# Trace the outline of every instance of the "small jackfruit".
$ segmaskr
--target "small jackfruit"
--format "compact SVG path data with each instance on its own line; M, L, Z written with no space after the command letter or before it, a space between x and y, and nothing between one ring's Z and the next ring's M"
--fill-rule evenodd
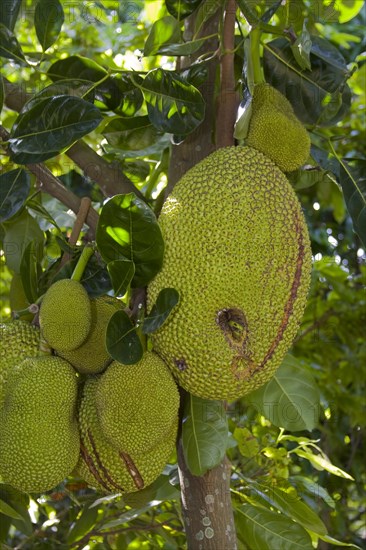
M152 335L154 349L165 361L180 385L194 395L209 399L236 399L259 387L270 379L286 354L297 332L306 302L311 270L311 252L307 228L298 199L286 177L274 163L257 150L247 147L230 147L217 150L187 172L178 183L164 204L159 220L165 242L165 255L162 269L148 287L148 304L150 309L162 288L176 288L180 294L180 302L162 327Z
M77 348L85 341L89 333L91 326L91 310L90 301L87 293L81 283L70 279L63 279L52 284L46 293L42 301L39 314L39 319L42 335L51 347L58 351L69 351Z
M252 103L252 115L250 121L246 144L260 151L271 159L282 171L287 172L300 168L306 161L310 153L310 138L305 128L297 118L291 104L284 95L267 83L261 83L254 87Z
M171 428L163 440L156 445L151 451L132 455L123 450L111 445L109 440L105 436L100 423L96 403L96 394L98 383L98 377L88 379L85 383L79 410L79 421L81 440L80 458L75 471L81 477L92 486L104 492L134 492L140 490L149 485L161 474L174 449L177 431L177 422Z
M40 340L40 332L38 328L23 320L16 320L0 324L0 407L4 397L6 380L9 370L11 369L28 357L33 357L38 356Z
M122 307L120 301L115 298L108 296L101 296L90 300L91 310L91 328L88 336L81 346L74 350L61 352L58 354L65 359L75 367L80 373L99 373L105 369L108 364L112 359L106 348L105 339L107 326L110 319L115 312Z
M77 462L80 450L78 427L76 419L77 376L72 366L61 358L49 356L26 359L9 372L6 396L0 414L0 474L3 481L22 491L39 493L52 489L71 473Z
M153 352L146 352L140 362L132 366L113 362L101 377L97 386L96 395L97 410L102 430L112 445L125 451L130 454L149 452L159 441L163 440L177 421L179 404L179 396L176 384L169 370L162 359Z
M25 293L20 274L15 273L13 276L10 287L9 295L9 299L10 305L11 310L16 312L27 309L30 305ZM26 321L32 321L35 315L29 312L25 312L19 315L19 319Z

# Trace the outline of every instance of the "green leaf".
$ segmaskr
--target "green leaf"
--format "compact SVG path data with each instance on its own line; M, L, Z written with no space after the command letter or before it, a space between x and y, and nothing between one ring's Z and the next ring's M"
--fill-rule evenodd
M5 25L10 31L13 31L17 20L22 1L23 0L6 0L6 5L0 9L0 23Z
M25 58L20 45L14 34L4 25L0 23L0 57L3 57L14 60L21 65L25 65Z
M182 40L180 26L176 19L169 15L155 21L146 40L144 50L144 56L156 55L162 45L173 44Z
M194 36L198 35L204 24L208 19L216 13L218 9L224 6L223 0L203 0L200 5L195 16L194 25Z
M250 550L313 550L311 539L306 530L298 524L290 521L287 517L277 513L252 506L253 505L245 504L236 510L236 524L238 532L244 543L250 545Z
M334 546L349 547L355 548L359 550L363 550L362 549L361 547L351 543L348 543L340 541L330 536L326 535L324 536L318 536L318 538Z
M306 504L302 502L295 489L290 486L285 491L272 486L268 486L258 483L250 483L250 489L263 501L279 509L284 514L304 527L311 530L319 535L327 535L327 528L317 514Z
M347 64L339 49L323 38L311 34L311 45L310 56L311 70L300 70L292 51L290 42L284 38L278 38L265 45L263 61L266 81L283 93L291 103L298 118L305 124L313 125L317 124L322 126L333 125L344 117L350 107L351 95L350 87L345 83L349 75Z
M113 359L128 366L139 362L143 355L143 350L141 342L137 334L135 326L125 311L120 310L114 313L109 322L106 333L106 344L107 350Z
M135 274L132 281L132 287L143 287L152 279L161 268L163 259L164 244L160 228L157 222L155 215L149 206L132 193L122 195L116 195L105 203L101 211L96 233L96 240L98 248L103 258L106 263L117 260L123 260L127 259L133 261L135 265Z
M246 457L251 458L259 454L260 449L258 441L256 438L248 428L244 428L236 427L233 432L233 436L238 443L238 447L240 452L242 456Z
M20 268L20 273L24 290L26 297L30 304L35 303L35 302L39 296L38 289L38 280L42 272L38 257L39 253L37 249L37 244L32 240L25 249L21 259Z
M151 123L148 116L137 116L139 117L127 118L116 118L107 124L102 133L103 135L112 146L129 151L136 151L145 149L156 142L158 137L158 133L155 127Z
M143 323L142 332L145 334L150 334L160 328L164 323L170 314L172 310L176 307L179 302L179 293L173 288L164 288L159 293L156 302L153 306L148 316L146 316Z
M108 263L107 266L108 272L111 279L115 295L123 296L127 291L130 285L135 273L135 267L133 261L126 259L119 260L115 260Z
M117 101L115 107L109 103L110 107L121 115L132 117L140 109L143 103L143 96L141 90L134 85L131 78L132 73L128 72L111 77L114 86L118 89L119 95L117 93L118 104Z
M187 17L196 10L198 6L202 3L203 0L165 0L166 7L169 13L179 21Z
M0 513L1 513L11 518L16 519L22 520L22 516L8 504L4 501L0 499Z
M331 463L331 461L325 456L313 454L312 452L308 451L303 448L296 448L292 451L299 456L308 460L316 469L320 471L325 470L334 475L345 479L354 480L354 478L348 474L348 473Z
M200 92L193 86L183 79L178 73L158 68L149 72L141 84L137 84L143 92L147 104L148 114L151 122L158 130L179 135L185 135L193 131L203 121L205 110L205 103Z
M295 42L291 45L291 49L294 56L298 64L301 69L306 69L311 70L310 53L312 44L311 37L308 31L304 22L302 33L298 36Z
M84 507L80 515L77 519L72 525L67 535L67 539L66 540L68 544L71 544L82 537L92 529L95 524L97 520L98 514L98 507Z
M5 93L3 77L0 74L0 113L1 113L4 103L5 97Z
M64 14L62 6L58 0L39 0L36 5L34 17L34 21L37 37L42 47L43 51L46 51L57 39L64 22Z
M365 248L366 248L366 168L366 160L359 160L357 161L341 161L340 170L340 180L347 208L352 219L354 229L360 238Z
M200 476L220 463L225 456L228 437L228 424L223 402L204 399L188 394L185 403L182 430L182 439L184 456L188 468L193 475Z
M296 358L289 355L285 357L282 364L273 377L269 382L257 390L250 393L247 399L248 404L254 406L261 414L267 418L276 426L284 428L289 431L312 430L316 426L318 421L320 394L315 381L311 375L301 364Z
M156 54L162 55L181 56L186 56L191 55L195 53L202 47L206 40L206 38L201 38L196 40L180 43L165 45L161 46Z
M96 128L99 124L102 118L100 111L90 103L77 97L64 95L50 98L45 98L34 104L31 108L20 113L15 122L10 135L9 143L10 159L20 164L37 163L53 157L70 147L73 143Z
M5 222L5 235L3 244L6 261L9 268L17 273L20 273L21 260L24 252L30 242L34 241L37 258L42 259L44 242L44 235L35 219L34 219L26 210L10 222Z
M84 99L93 103L94 99L94 84L84 80L73 78L75 79L66 79L57 81L42 89L29 100L22 108L22 113L27 111L42 99L49 98L60 95L73 96Z
M30 188L30 178L28 173L22 169L15 169L0 175L0 223L10 218L19 211L26 201Z

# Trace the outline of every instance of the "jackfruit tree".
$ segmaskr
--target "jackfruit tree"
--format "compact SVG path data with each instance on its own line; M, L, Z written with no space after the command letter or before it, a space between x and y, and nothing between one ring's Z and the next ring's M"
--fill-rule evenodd
M364 2L233 0L149 0L69 3L64 0L13 0L0 4L0 140L0 279L3 298L0 329L0 548L157 548L215 550L328 549L336 545L366 549L362 395L365 383L365 163L365 69Z

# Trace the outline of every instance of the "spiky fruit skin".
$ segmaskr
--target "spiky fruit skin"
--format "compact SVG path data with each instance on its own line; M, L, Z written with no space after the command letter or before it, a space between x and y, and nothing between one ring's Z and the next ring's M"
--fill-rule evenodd
M146 352L140 362L132 366L113 362L101 377L97 387L96 398L98 413L103 432L112 444L132 455L148 452L167 436L178 417L179 397L177 386L169 370L162 359L153 352Z
M152 483L162 472L173 451L177 430L177 421L163 441L158 443L151 451L138 454L132 456L123 450L112 445L103 432L99 419L96 403L96 392L98 384L98 377L87 379L84 386L83 393L79 409L79 422L81 437L81 449L80 458L75 472L92 486L104 492L110 493L117 492L134 492L142 489Z
M3 481L22 491L38 493L52 489L71 473L77 462L80 448L78 428L76 420L77 377L73 367L61 358L48 356L26 359L19 365L11 370L8 377L8 389L3 407L0 412L0 473Z
M68 279L64 279L56 282L48 289L42 301L39 315L39 319L42 335L51 347L58 351L69 351L78 348L86 339L89 333L91 326L91 309L89 297L83 286L79 282Z
M297 118L289 101L276 89L266 83L255 85L252 102L252 113L246 142L248 146L255 148L270 158L284 172L294 171L302 166L308 158L310 153L310 138L305 128Z
M60 351L58 354L72 364L78 372L82 373L93 374L102 372L111 361L112 359L106 348L105 339L106 331L108 323L113 314L122 307L120 301L115 298L108 296L101 296L90 300L91 310L91 328L87 338L81 346L74 350L68 351Z
M163 358L182 387L196 396L209 399L236 399L259 387L270 379L286 354L297 332L306 302L311 270L311 252L307 228L297 197L285 176L267 157L254 149L246 147L228 147L216 151L188 171L178 183L164 205L159 219L166 246L163 267L148 287L148 304L151 308L162 288L175 287L180 294L180 303L164 324L153 336L154 350Z
M0 324L0 407L4 398L6 381L9 370L21 362L28 357L34 357L38 354L40 339L40 333L39 329L25 321L21 320L16 320Z

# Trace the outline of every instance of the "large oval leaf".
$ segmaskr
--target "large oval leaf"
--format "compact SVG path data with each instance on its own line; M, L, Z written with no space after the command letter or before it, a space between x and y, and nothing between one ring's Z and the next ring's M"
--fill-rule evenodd
M202 0L165 0L166 7L169 13L178 20L182 20L191 14L202 2Z
M26 211L24 211L14 219L4 224L5 228L5 236L3 242L3 247L8 267L17 273L20 273L21 260L24 252L30 242L34 241L34 248L37 259L41 259L43 255L44 235L35 219Z
M29 174L22 169L15 169L0 175L0 223L8 219L18 212L25 202L27 198L30 188L30 179Z
M34 21L37 37L42 47L43 51L47 50L57 39L62 27L64 20L64 15L63 8L59 1L60 0L38 0L35 10Z
M145 149L156 142L159 134L156 129L151 123L148 116L137 116L139 117L127 118L127 117L115 118L109 122L102 132L110 145L124 150L133 151L137 151Z
M253 550L313 550L312 542L310 537L306 530L298 524L293 522L287 517L277 513L252 506L253 505L245 504L236 510L235 514L239 537Z
M157 222L155 215L149 206L132 193L124 195L117 195L110 199L103 207L101 211L96 233L96 240L98 248L103 258L106 263L117 260L132 260L135 265L135 274L132 281L132 287L143 287L152 279L161 268L163 259L164 244L160 228Z
M96 128L99 124L102 118L100 111L90 103L80 98L66 95L62 95L51 98L42 99L25 111L20 113L15 122L10 135L9 144L9 151L11 159L15 162L21 164L37 163L53 157L70 147L73 143Z
M178 73L158 68L150 71L142 82L137 84L141 89L143 93L147 104L148 114L151 121L158 130L174 134L185 135L193 131L203 121L205 110L205 103L199 90L182 78Z
M170 16L166 16L155 21L152 27L145 43L144 52L144 56L156 55L158 52L161 46L176 43L181 41L181 34L180 25L174 17Z
M6 0L6 10L4 5L0 11L0 23L5 25L10 31L13 31L15 26L16 20L17 20L22 0Z
M132 280L135 273L135 268L134 264L131 260L125 259L110 261L107 265L108 272L112 283L115 295L123 296L127 291L130 285Z
M13 33L4 25L0 23L0 57L2 57L15 60L18 63L22 65L25 64L25 58L20 45L17 39Z
M179 302L179 293L173 288L164 288L159 293L155 303L152 308L148 316L145 317L143 324L142 330L144 334L149 334L159 329L164 323L170 314L172 310L176 307Z
M226 451L228 436L228 422L223 402L204 399L188 394L186 398L182 428L182 441L185 460L188 468L193 475L200 476L220 463L224 458Z
M136 330L135 326L125 311L121 310L113 314L108 324L106 334L106 345L108 352L114 360L127 365L135 364L143 357L143 350L142 345Z
M317 425L320 406L320 394L314 379L311 375L301 364L296 358L289 355L284 359L282 364L273 377L268 383L257 390L249 394L247 398L247 403L253 406L276 426L284 428L289 431L312 430Z

